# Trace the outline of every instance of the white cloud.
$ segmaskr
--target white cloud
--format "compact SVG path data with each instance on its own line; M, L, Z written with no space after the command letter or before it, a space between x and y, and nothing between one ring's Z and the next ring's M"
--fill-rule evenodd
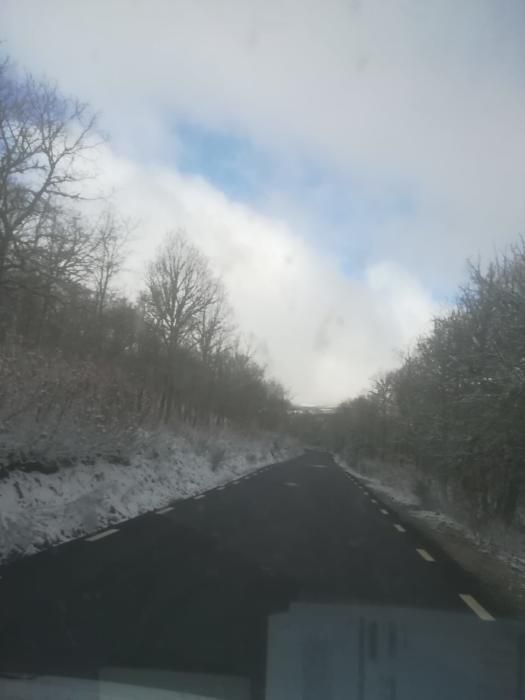
M383 2L379 0L202 1L186 0L93 0L87 4L62 0L4 0L0 14L6 50L35 71L46 71L68 91L91 101L111 131L115 152L127 158L113 159L111 174L120 181L123 207L141 214L147 234L141 245L148 248L166 227L183 223L224 272L242 326L266 342L273 370L304 400L334 400L363 386L369 375L392 362L392 348L402 347L425 323L435 308L427 288L450 289L459 279L466 256L488 256L524 231L525 124L525 8L521 1L463 0ZM280 192L282 219L267 217L233 202L201 180L182 177L175 167L170 171L143 164L176 159L179 146L173 128L180 117L247 135L259 146L285 153L307 155L348 176L372 212L395 190L408 193L414 207L370 218L365 231L351 231L360 241L365 267L355 281L342 276L338 262L322 251L322 220L317 235L317 251L303 240L295 222L309 219L309 201L296 216L286 204L286 192Z
M7 48L36 70L46 70L72 92L82 94L103 110L116 142L143 155L175 147L166 136L173 133L172 115L184 115L212 126L236 127L260 143L283 149L300 148L352 174L373 199L380 200L392 183L406 187L419 203L417 220L386 221L369 231L374 248L385 246L388 255L415 270L421 262L427 274L456 279L464 258L481 252L491 254L495 243L514 239L524 228L525 141L522 126L525 121L525 8L519 0L499 3L489 0L384 3L380 0L302 0L195 2L191 0L96 0L89 2L12 0L3 3L1 20Z
M365 388L370 377L382 369L393 366L398 360L397 352L424 330L436 308L430 297L411 275L394 264L386 261L367 270L362 281L351 280L343 274L336 260L306 244L285 222L263 216L247 206L232 201L201 178L184 176L174 169L154 167L145 168L116 157L108 150L101 165L106 185L115 187L115 198L121 210L140 222L141 236L135 243L129 278L132 287L138 287L145 261L152 256L166 231L182 227L209 258L213 267L223 278L239 325L246 336L252 336L261 360L267 363L270 373L288 385L295 400L307 403L335 403Z

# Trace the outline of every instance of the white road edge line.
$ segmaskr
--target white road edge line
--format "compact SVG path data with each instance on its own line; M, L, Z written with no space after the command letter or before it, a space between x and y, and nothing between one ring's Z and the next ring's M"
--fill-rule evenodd
M435 559L429 553L427 550L420 548L415 548L418 553L425 561L430 562L435 562Z
M118 532L118 529L109 529L107 530L97 534L90 537L85 538L85 540L89 542L93 542L111 535Z
M171 506L161 509L156 511L157 514L165 514L173 510L173 507Z
M400 524L394 524L395 529L402 533L405 533L406 531L406 529Z
M474 597L469 594L459 594L459 596L470 609L481 619L485 621L494 621L495 619L483 606L478 603Z
M195 496L195 500L198 500L204 498L205 494L202 494Z

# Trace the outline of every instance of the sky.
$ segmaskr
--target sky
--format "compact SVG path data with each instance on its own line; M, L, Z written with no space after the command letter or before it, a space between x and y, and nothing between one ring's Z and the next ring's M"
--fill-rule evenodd
M241 333L273 377L284 383L297 403L333 405L368 388L371 378L399 364L401 355L431 326L431 319L452 305L458 285L465 280L467 258L487 261L525 233L525 4L520 0L395 0L93 0L89 2L5 0L0 4L0 42L21 67L54 80L64 92L90 102L110 140L100 152L100 181L111 193L119 210L137 222L126 284L131 291L139 286L142 271L167 231L182 228L224 280Z

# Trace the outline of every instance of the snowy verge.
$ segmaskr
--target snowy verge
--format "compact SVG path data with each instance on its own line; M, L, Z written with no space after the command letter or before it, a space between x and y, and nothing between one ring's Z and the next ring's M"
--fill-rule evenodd
M374 493L388 501L390 505L436 540L449 554L467 568L510 596L519 609L525 611L525 537L516 527L505 527L498 522L475 527L466 523L454 512L444 512L446 508L427 505L428 497L426 490L421 493L420 482L409 469L369 461L359 470L350 466L340 455L333 454L334 461L343 469L365 483ZM442 494L433 493L433 499L436 504L444 502L446 497Z
M154 433L143 431L137 437L134 454L126 465L110 463L101 459L92 464L79 463L50 474L14 470L0 481L0 562L13 557L32 554L48 546L57 544L166 505L174 500L200 493L271 463L286 460L303 452L291 439L271 433L243 433L228 429L200 430L182 426L176 434L165 431Z

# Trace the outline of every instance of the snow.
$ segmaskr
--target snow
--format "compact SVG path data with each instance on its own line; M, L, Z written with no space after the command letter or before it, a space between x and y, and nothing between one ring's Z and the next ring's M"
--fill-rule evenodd
M413 493L410 481L403 475L390 468L388 475L380 476L375 476L365 475L349 466L345 460L339 455L333 455L334 459L338 465L345 471L369 486L376 493L385 495L400 504L406 506L418 506L420 503L419 498Z
M242 433L229 429L200 430L182 427L175 434L165 431L140 433L134 444L135 451L128 464L116 464L100 459L93 464L80 463L51 474L14 470L0 481L0 562L14 555L30 555L50 545L56 545L73 538L92 533L143 513L165 507L174 500L196 495L237 478L270 463L291 458L302 451L290 440L271 433Z
M419 501L418 497L407 489L386 484L380 482L379 478L364 477L360 477L375 493L385 495L398 503L405 506L419 506Z
M467 528L463 526L447 515L431 510L425 510L418 508L410 511L410 514L414 515L417 517L426 521L437 529L445 527L448 528L463 532L463 534L469 534Z

